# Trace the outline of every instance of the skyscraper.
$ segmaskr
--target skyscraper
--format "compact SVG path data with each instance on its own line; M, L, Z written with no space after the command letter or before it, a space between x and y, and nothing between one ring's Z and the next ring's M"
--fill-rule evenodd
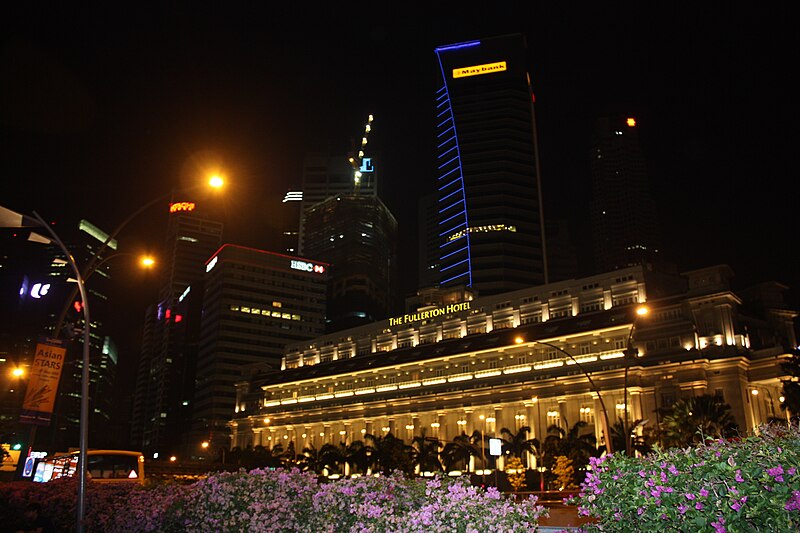
M148 307L146 312L139 366L133 405L132 424L132 440L142 451L166 453L174 451L180 446L181 437L188 428L194 384L194 372L197 355L197 339L203 291L202 284L206 260L220 247L223 225L219 222L205 219L197 212L195 203L186 201L171 204L163 257L162 283L159 293L159 302Z
M467 285L485 296L544 283L547 279L533 99L527 65L525 39L520 35L508 35L438 47L435 51L440 69L439 86L435 93L439 256L440 286Z
M649 186L646 166L639 142L635 118L618 115L600 117L595 124L591 152L592 198L590 207L596 271L606 271L644 263L657 261L659 257L658 218Z
M325 294L328 265L307 259L233 245L225 243L206 263L205 285L196 375L196 388L193 400L191 431L185 440L187 448L182 455L187 456L198 451L200 442L209 442L213 452L228 445L227 421L239 410L235 404L235 384L244 379L247 366L279 371L285 346L289 343L317 337L325 331Z
M298 254L309 255L305 250L306 228L305 214L313 207L319 203L333 196L354 194L356 188L354 181L354 171L345 154L333 156L319 153L311 153L306 155L303 167L298 246ZM371 159L367 158L357 190L358 196L369 197L377 196L377 176Z
M397 221L390 211L376 195L364 196L352 193L335 196L317 204L306 212L305 255L330 264L327 313L328 331L335 331L383 319L398 310L399 298L397 291Z

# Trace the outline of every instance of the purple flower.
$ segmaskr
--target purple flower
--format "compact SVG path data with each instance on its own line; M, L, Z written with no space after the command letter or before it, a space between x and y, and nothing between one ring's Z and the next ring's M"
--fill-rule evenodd
M695 505L695 509L698 510L703 510L704 507L702 503L698 501Z
M696 496L692 493L686 493L685 495L686 499L691 500L695 500Z
M689 508L690 507L682 504L679 504L678 506L678 510L681 515L685 514L686 512Z
M741 475L741 470L739 470L737 469L735 473L735 481L739 483L745 482Z
M678 475L680 473L678 469L673 465L670 465L668 469L669 472L674 475Z
M711 523L712 527L714 527L715 533L727 533L727 531L724 525L725 521L724 517L720 516L717 521Z
M700 496L705 497L707 497L709 493L706 489L705 490L704 488L699 491Z
M768 469L767 473L771 476L778 482L783 482L784 480L782 475L784 471L781 465L776 466L776 467Z
M800 511L800 491L796 490L792 492L792 495L785 505L785 510L790 511Z

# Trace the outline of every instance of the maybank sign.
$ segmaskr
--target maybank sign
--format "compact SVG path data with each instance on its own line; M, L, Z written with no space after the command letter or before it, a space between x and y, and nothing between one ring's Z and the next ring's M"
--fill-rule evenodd
M452 304L439 308L431 310L408 314L406 314L400 317L389 318L389 326L395 326L410 323L431 318L434 318L448 314L469 310L471 309L471 302L464 302L462 303Z
M498 62L453 69L453 78L459 78L505 71L507 70L507 65L505 61Z

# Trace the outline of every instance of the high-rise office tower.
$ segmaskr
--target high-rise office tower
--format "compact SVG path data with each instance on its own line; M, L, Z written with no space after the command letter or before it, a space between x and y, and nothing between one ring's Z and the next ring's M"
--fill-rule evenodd
M658 217L649 187L647 170L639 142L635 118L619 115L600 117L596 122L593 135L591 154L592 198L590 207L596 272L603 272L658 260L659 241L658 234Z
M327 331L336 331L386 318L397 311L400 303L397 291L397 223L395 217L377 196L371 195L367 196L351 193L332 197L311 207L305 214L306 226L304 250L307 256L331 264L328 282Z
M544 283L547 279L533 99L528 72L525 41L522 35L508 35L438 47L435 51L440 69L439 85L435 95L435 108L439 237L440 241L439 286L467 285L484 296Z
M206 263L205 286L196 376L196 389L193 402L191 431L185 440L189 454L198 452L200 442L209 442L214 452L227 445L227 423L236 411L235 398L235 384L245 378L244 372L248 366L279 370L285 346L289 343L317 337L324 332L326 279L329 265L313 260L227 244L219 249Z
M183 434L188 430L194 386L194 375L203 289L202 285L206 261L220 246L223 227L221 223L203 218L195 203L186 201L171 204L163 258L162 283L159 293L159 302L148 307L146 312L132 417L132 442L143 451L165 454L177 451Z
M312 153L305 155L302 179L302 191L300 195L300 213L298 247L298 253L302 255L310 255L305 250L306 228L305 214L313 207L319 203L333 196L353 194L356 188L354 181L354 170L346 155L342 154L334 156L318 153ZM357 190L358 196L369 197L377 196L377 184L378 178L371 158L365 158ZM290 201L298 199L296 191L294 197L288 197Z

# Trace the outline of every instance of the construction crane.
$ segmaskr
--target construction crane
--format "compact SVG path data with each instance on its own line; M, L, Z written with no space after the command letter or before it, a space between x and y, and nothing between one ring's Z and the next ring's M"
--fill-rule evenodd
M372 172L371 161L365 157L365 148L367 144L369 134L372 128L372 124L374 117L370 113L361 139L361 143L360 147L355 154L351 154L348 159L353 169L353 190L356 195L359 191L362 180L363 172ZM365 165L365 162L369 167L368 169Z

